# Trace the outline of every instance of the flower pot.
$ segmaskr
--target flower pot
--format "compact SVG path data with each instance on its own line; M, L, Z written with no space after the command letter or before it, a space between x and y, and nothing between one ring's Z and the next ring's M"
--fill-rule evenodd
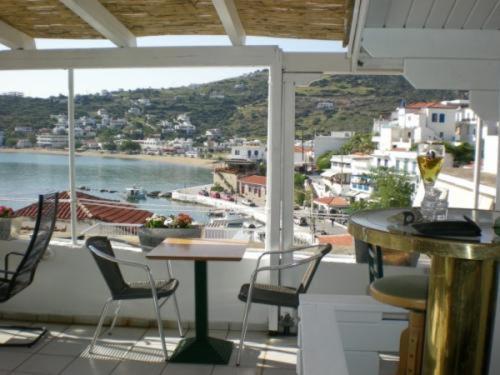
M389 249L382 249L383 264L386 265L416 267L420 254L417 252L406 252ZM355 249L356 263L368 263L368 244L364 242L359 240L355 240Z
M12 220L11 218L0 218L0 240L7 240L9 239L11 234Z
M188 228L151 228L141 227L138 232L141 248L144 251L149 251L157 246L167 238L200 238L202 233L202 226L195 226Z

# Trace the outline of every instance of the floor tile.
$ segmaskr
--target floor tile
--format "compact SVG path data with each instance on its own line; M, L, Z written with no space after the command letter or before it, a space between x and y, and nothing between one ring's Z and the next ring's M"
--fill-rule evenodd
M12 370L20 365L33 354L25 352L24 353L20 352L16 352L0 351L0 370Z
M202 365L186 364L172 363L168 363L166 367L162 373L162 375L211 375L213 369L213 365Z
M297 374L295 369L291 369L273 368L265 368L263 374L264 375L295 375Z
M105 360L95 359L77 358L60 374L65 375L107 375L111 373L114 369L120 362L117 360Z
M252 367L242 367L226 366L222 366L216 365L211 375L261 375L262 371L263 370L259 367L260 368Z
M50 341L37 352L40 354L63 355L68 356L72 356L74 357L80 354L89 347L90 341L76 338L65 337L63 336L54 339Z
M267 350L265 356L265 368L279 368L294 369L296 368L297 354L297 349L295 348L279 347L281 348L275 347L275 348Z
M137 361L131 360L125 360L118 365L115 369L112 374L117 375L135 375L139 374L146 375L160 375L165 367L167 363L163 361L159 362Z
M17 368L16 367L16 371L40 374L57 374L61 372L73 359L73 358L65 356L56 356L50 355L34 354Z

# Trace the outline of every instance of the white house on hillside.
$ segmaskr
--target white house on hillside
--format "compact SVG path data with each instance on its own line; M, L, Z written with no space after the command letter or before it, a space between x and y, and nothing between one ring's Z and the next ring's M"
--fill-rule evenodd
M356 133L353 131L332 131L330 135L326 136L320 135L315 137L313 141L313 146L314 158L316 159L320 156L326 152L332 151L336 151L352 137Z
M258 140L252 141L246 141L239 145L231 146L231 153L228 159L244 159L250 161L266 160L266 146L262 142Z

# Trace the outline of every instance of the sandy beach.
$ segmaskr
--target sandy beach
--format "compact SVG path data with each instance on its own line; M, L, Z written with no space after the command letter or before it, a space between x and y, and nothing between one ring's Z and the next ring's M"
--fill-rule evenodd
M192 158L183 156L157 155L147 155L141 154L135 155L131 155L123 153L113 153L97 151L87 151L83 152L76 152L76 155L83 156L110 158L131 159L149 161L156 161L173 164L182 165L187 165L210 169L212 169L215 162L217 161L210 159ZM9 148L0 148L0 152L9 153L28 153L41 154L64 155L68 155L68 151L64 150L57 150L38 148L23 149Z

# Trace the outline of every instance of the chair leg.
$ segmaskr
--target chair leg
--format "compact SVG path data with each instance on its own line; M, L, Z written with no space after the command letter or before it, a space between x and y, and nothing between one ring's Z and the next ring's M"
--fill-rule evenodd
M175 310L176 312L177 322L179 333L180 336L183 337L185 336L182 325L180 315L180 313L176 296L176 294L174 291L172 298L173 296L173 301Z
M161 316L160 307L158 301L158 299L156 293L153 293L153 302L156 315L159 333L160 338L165 361L169 360L168 359L168 355L166 347L165 339L162 320Z
M247 331L248 323L248 318L251 305L251 299L247 297L244 314L240 339L240 342L236 360L236 366L240 365L241 356Z
M409 326L407 370L405 374L412 375L420 375L421 373L423 349L423 345L425 325L425 312L410 311L409 318Z
M109 304L113 302L113 298L109 298L104 305L101 313L99 321L90 346L89 353L93 353L94 347L98 338L104 322L105 317L106 317L109 306Z
M111 324L107 332L108 335L111 335L114 328L116 324L118 315L121 307L121 301L118 301L117 306L115 309L114 316Z

